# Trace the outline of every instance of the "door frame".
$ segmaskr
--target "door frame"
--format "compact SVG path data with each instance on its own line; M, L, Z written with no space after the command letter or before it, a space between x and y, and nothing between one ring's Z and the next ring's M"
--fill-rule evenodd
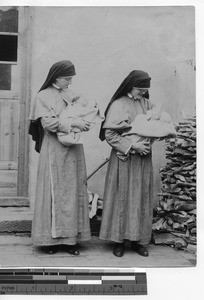
M30 167L29 169L30 161L30 140L28 132L29 124L29 119L28 121L31 98L31 70L32 48L32 23L33 13L34 7L20 6L18 8L19 14L18 33L18 57L17 61L19 70L18 74L20 79L19 82L19 132L18 153L17 176L17 194L14 196L0 196L0 206L30 206L29 195L29 175Z
M28 133L29 123L28 119L30 106L31 92L31 70L32 36L32 29L33 7L19 7L19 49L20 89L19 94L20 102L19 131L18 163L17 188L17 197L28 197L29 187L29 165L30 145L30 141Z

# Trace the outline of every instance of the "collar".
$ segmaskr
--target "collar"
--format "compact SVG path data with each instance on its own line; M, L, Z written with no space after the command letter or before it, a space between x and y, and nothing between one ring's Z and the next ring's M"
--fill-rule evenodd
M132 94L128 93L127 94L127 95L130 99L135 100L139 100L143 98L144 97L140 98L135 98Z
M132 94L128 93L127 92L127 96L131 99L133 99L134 98Z
M52 86L59 90L61 90L61 88L57 86L57 85L53 83L52 85L54 85Z

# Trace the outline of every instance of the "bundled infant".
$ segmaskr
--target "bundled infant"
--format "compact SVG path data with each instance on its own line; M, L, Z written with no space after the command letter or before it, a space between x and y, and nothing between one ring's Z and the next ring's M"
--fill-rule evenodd
M121 134L131 140L134 143L141 142L141 141L150 143L150 147L156 139L162 139L168 137L176 137L176 131L171 119L170 115L165 111L161 111L161 107L158 106L146 112L146 114L138 114L135 119L130 125L130 130L127 131ZM126 160L130 154L124 154L118 151L117 156L122 160ZM135 150L132 150L131 153L135 154Z
M70 124L71 124L73 120L82 120L88 122L89 126L89 129L93 127L97 122L101 122L103 119L103 115L102 117L97 103L96 102L92 103L85 98L79 95L78 96L74 96L73 94L69 92L68 97L69 95L69 104L62 112L59 117L59 123L63 125L67 123L68 120ZM79 128L70 126L68 131L67 133L63 132L58 132L57 134L59 142L66 146L69 146L83 143L83 136L82 132Z

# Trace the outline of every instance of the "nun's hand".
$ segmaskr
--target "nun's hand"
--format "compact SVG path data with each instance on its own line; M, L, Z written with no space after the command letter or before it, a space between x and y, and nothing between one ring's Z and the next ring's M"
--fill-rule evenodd
M90 128L90 124L91 126L90 122L86 121L83 121L84 123L83 127L83 131L88 131Z
M138 153L141 155L148 155L146 154L150 153L151 148L150 147L150 143L148 142L135 142L137 143L133 143L132 148L133 149Z
M81 131L88 131L90 128L90 122L80 119L74 119L72 122L72 127L76 127Z

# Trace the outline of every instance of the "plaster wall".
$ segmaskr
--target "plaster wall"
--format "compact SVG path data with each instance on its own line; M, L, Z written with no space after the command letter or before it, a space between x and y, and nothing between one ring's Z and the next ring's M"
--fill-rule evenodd
M34 7L33 21L32 52L32 81L31 86L32 100L46 78L50 66L58 60L67 59L71 60L75 65L77 75L73 79L72 89L79 91L89 98L97 100L103 112L110 99L124 78L134 69L140 69L149 73L152 79L151 81L150 98L153 102L162 104L163 109L167 111L175 122L188 114L195 115L195 32L194 7L189 6L165 7L154 7ZM84 143L88 174L109 156L110 148L106 142L101 142L98 137L99 125L88 133L85 144ZM158 171L165 163L165 156L163 143L155 142L153 156L154 172L154 188L155 204L158 199L157 194L160 188L160 177ZM38 156L34 150L34 146L31 142L30 195L32 207L34 203ZM107 165L89 180L89 189L103 197L104 183Z

